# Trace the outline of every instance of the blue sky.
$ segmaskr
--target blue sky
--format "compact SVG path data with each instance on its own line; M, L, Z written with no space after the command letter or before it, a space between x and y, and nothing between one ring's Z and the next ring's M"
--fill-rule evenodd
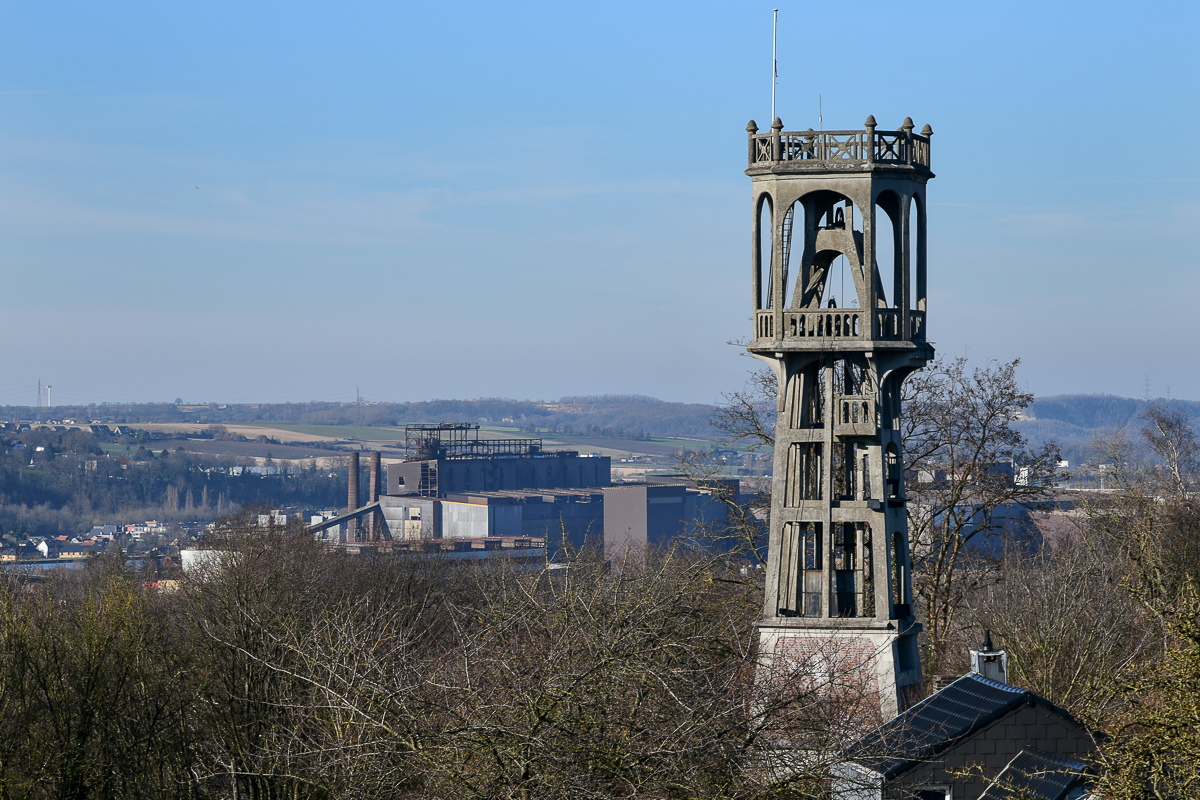
M493 396L538 399L580 394L635 393L706 403L741 385L750 362L725 342L750 335L750 181L744 174L746 120L769 126L771 3L213 4L0 4L0 338L0 403L33 404L38 378L54 385L55 403L170 400L239 402L301 400L387 400ZM1148 376L1152 394L1200 399L1200 374L1193 366L1200 292L1196 12L1191 4L1019 3L823 4L780 1L778 112L789 130L814 127L821 94L826 128L859 128L868 113L893 128L906 116L935 129L930 204L930 336L943 354L1022 360L1021 379L1035 393L1102 392L1138 397Z

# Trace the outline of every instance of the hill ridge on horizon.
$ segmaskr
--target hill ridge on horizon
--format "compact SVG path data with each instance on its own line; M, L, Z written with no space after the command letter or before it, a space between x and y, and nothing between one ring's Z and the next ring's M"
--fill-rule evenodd
M1173 398L1137 399L1108 394L1062 394L1036 398L1027 410L1027 417L1014 425L1034 446L1050 440L1058 443L1062 457L1075 466L1094 457L1094 444L1097 438L1125 428L1137 428L1139 417L1152 402L1161 402L1184 411L1191 420L1200 419L1200 402Z
M178 405L169 403L142 403L36 408L21 406L0 407L0 420L24 416L31 419L75 419L81 424L93 419L118 423L186 422L208 425L267 422L319 425L386 426L434 422L463 422L520 428L526 430L613 436L621 438L673 437L715 439L717 433L709 424L717 405L663 401L648 395L565 395L557 401L537 401L494 398L429 400L400 403L338 403L334 402ZM1051 439L1058 441L1065 458L1074 462L1084 459L1097 435L1132 426L1151 401L1108 394L1076 393L1037 397L1015 427L1035 445ZM1158 399L1182 410L1192 419L1200 418L1200 401Z

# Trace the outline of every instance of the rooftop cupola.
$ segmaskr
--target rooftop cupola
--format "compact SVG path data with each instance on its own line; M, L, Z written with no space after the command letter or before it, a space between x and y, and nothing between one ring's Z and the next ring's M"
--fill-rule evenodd
M985 630L985 637L980 649L970 651L971 661L971 672L1000 683L1007 684L1007 653L1002 650L994 649L989 630Z

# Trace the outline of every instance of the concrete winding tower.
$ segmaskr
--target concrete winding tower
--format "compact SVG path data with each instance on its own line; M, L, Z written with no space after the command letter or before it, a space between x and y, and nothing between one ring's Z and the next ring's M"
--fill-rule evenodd
M911 118L898 130L882 131L869 116L863 130L785 132L778 117L765 134L749 123L747 175L752 178L754 330L750 353L773 367L778 379L778 411L764 615L760 627L761 669L773 671L817 657L828 663L831 653L853 667L870 717L890 718L922 697L910 574L900 412L902 381L935 355L926 338L926 186L930 177L930 127L914 134Z

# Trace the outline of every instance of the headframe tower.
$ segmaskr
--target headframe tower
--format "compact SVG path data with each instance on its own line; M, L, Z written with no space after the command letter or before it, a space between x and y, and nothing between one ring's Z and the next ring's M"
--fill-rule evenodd
M749 353L772 366L779 383L764 614L760 626L760 679L821 649L854 664L870 716L887 720L923 696L910 573L900 412L902 381L934 357L925 328L927 296L926 186L930 177L930 126L915 134L909 117L898 130L880 131L872 115L861 130L785 132L779 117L765 134L749 122L747 175L752 179L754 331Z

